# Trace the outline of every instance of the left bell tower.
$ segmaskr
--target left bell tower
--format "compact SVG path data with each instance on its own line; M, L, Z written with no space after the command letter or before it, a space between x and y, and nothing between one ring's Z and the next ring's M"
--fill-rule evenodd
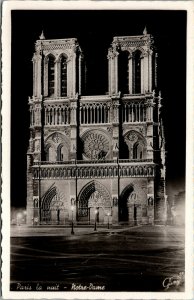
M30 115L30 134L29 145L27 155L27 197L28 223L29 225L35 217L39 220L39 213L41 194L40 186L40 181L34 180L34 170L38 171L37 165L42 166L45 161L60 161L76 159L77 137L77 122L76 118L78 97L83 91L84 82L80 79L83 77L84 63L82 51L78 43L76 38L50 40L46 39L43 32L35 44L35 51L32 59L33 67L33 95L28 100ZM39 170L39 178L40 176L41 166Z

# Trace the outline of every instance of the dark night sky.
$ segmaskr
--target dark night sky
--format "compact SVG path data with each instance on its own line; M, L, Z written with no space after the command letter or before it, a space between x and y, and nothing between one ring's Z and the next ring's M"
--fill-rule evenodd
M160 89L162 93L164 108L164 120L166 137L167 157L167 177L168 187L181 184L180 188L184 188L185 164L185 136L186 92L186 11L180 11L61 11L21 11L12 10L12 53L11 104L12 108L11 113L11 202L13 206L24 206L26 202L26 156L29 134L29 129L28 96L32 96L32 58L34 50L34 44L43 29L46 39L67 38L77 38L86 58L88 70L88 94L103 94L107 92L108 88L108 72L107 51L114 36L131 35L141 35L146 24L148 32L154 35L160 57L159 66L159 71Z

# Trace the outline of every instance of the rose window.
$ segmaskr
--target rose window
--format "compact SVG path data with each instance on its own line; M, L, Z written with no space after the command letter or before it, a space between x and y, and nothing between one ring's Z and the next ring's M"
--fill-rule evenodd
M107 138L103 135L99 133L90 133L85 137L84 142L84 155L88 158L92 160L95 159L97 160L105 158L109 150L109 142Z

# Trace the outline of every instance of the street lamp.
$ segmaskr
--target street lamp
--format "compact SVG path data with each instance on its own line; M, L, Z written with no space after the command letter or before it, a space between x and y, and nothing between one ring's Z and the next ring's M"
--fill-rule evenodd
M73 216L74 207L72 204L71 208L72 214L72 221L71 234L74 235L74 229Z
M110 214L109 211L107 215L108 217L108 230L109 228L109 218Z
M94 231L97 231L97 225L96 227L97 223L96 225L97 221L97 215L98 211L99 210L95 209L95 218Z

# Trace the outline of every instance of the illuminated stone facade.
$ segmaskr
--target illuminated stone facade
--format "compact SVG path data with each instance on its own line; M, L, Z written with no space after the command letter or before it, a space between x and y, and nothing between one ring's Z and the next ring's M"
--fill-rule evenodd
M99 95L85 96L84 90L85 82L84 56L76 39L68 39L46 40L42 34L35 44L35 52L33 58L33 96L29 100L30 122L30 137L27 158L27 213L28 225L61 224L69 224L73 219L76 224L92 224L96 222L106 225L108 221L113 224L151 224L165 221L165 203L166 199L165 190L165 142L161 114L161 99L160 94L156 94L157 86L157 57L152 36L144 30L143 35L136 36L114 37L111 46L108 50L108 95Z

